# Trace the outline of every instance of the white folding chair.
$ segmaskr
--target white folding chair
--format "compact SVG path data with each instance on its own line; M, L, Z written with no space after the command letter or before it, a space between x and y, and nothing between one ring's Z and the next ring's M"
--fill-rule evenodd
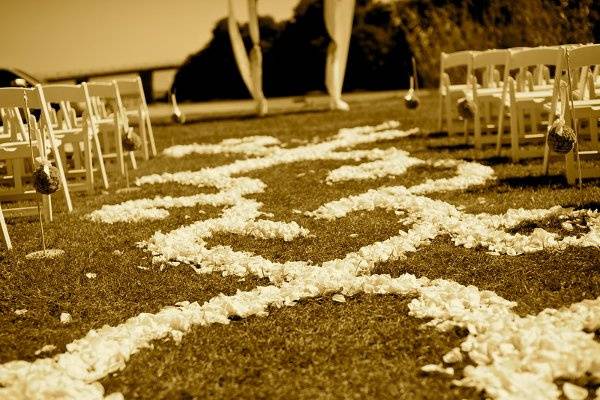
M44 121L49 119L43 94L37 86L31 89L15 88L0 88L0 108L5 110L2 114L4 133L9 135L0 144L0 158L4 171L1 182L0 199L4 201L19 202L37 200L38 193L28 186L33 181L32 174L35 167L32 162L32 152L34 157L52 157L59 173L59 178L66 203L69 213L73 209L68 185L59 151L60 140L55 137L52 129L48 129ZM19 203L16 207L5 208L3 215L14 216L37 215L37 206L29 206ZM42 195L42 208L44 217L47 221L52 221L52 205L50 196ZM29 110L40 110L39 122ZM28 125L22 120L22 115L28 116Z
M88 92L92 101L92 119L94 123L98 128L101 136L101 144L103 148L103 157L105 161L114 159L121 174L125 176L125 155L122 144L122 138L131 128L128 123L128 118L124 110L117 84L114 82L110 83L102 82L87 82ZM127 155L131 164L133 169L137 169L137 166L134 152L130 151ZM107 107L112 110L109 114Z
M440 58L439 106L438 123L438 130L444 130L444 125L449 134L459 132L462 128L462 122L456 111L455 103L458 98L462 96L464 91L467 87L467 82L471 74L472 51L458 51L460 52L448 53L442 52ZM461 68L465 70L464 83L452 84L450 74L451 70L457 70Z
M150 156L154 157L157 153L148 107L146 101L142 83L140 77L133 79L128 79L116 80L121 97L123 99L124 111L130 123L138 126L142 142L142 151L145 160L149 160ZM131 103L131 107L128 107L128 103Z
M585 93L589 74L594 74L591 70L600 64L600 45L587 45L562 49L564 53L557 68L553 97L549 107L549 127L560 112L564 113L567 126L572 122L577 129L577 144L574 150L565 155L565 175L569 184L574 184L578 177L585 178L595 178L600 177L600 148L598 136L598 121L600 117L600 99L590 99L589 95ZM560 83L558 78L565 70L567 74L562 78L571 83L571 91L567 92L566 101L559 101L560 95ZM544 155L543 172L547 174L549 169L550 150L548 144L547 134ZM580 123L584 120L588 120L589 140L585 141L581 131ZM581 169L577 168L575 161L576 159L585 163ZM579 91L578 96L584 99L574 99L573 90ZM573 87L574 81L585 83L577 88Z
M48 130L53 130L55 135L63 141L59 151L64 163L67 177L72 179L71 185L72 191L85 191L90 194L94 192L94 174L96 170L93 160L95 155L101 177L103 187L108 190L108 180L98 134L98 128L91 118L93 114L90 97L85 83L78 85L49 85L39 86L44 95L46 102L46 114L50 115L51 104L57 104L62 108L58 120L59 125L55 125L50 117L46 118ZM75 108L82 108L81 116L76 115Z
M543 144L545 137L545 131L540 131L540 125L545 113L544 104L552 98L553 94L552 84L555 80L549 75L551 67L555 70L560 61L562 54L562 49L558 47L539 47L534 48L510 51L510 59L505 69L503 90L501 95L503 107L501 107L498 119L497 142L497 154L500 155L504 129L505 110L508 109L508 115L510 122L511 157L513 162L517 162L522 158L543 157ZM535 147L523 148L523 144L539 145ZM517 71L514 78L509 73Z
M497 119L502 108L501 95L503 88L502 74L499 69L503 72L510 58L510 51L507 49L494 49L476 53L472 55L472 73L470 77L468 88L465 91L465 98L473 102L474 108L474 119L473 123L474 141L474 145L477 150L481 150L484 144L496 144ZM465 126L465 134L468 135L468 124L466 121ZM479 83L477 75L481 76Z

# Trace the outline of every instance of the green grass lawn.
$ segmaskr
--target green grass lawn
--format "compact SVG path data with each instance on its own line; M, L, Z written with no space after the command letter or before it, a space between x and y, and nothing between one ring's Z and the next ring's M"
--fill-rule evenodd
M459 344L464 333L459 330L448 333L420 327L424 321L408 316L408 297L356 295L343 305L324 298L299 301L297 306L273 310L268 317L252 317L227 324L192 328L179 345L163 340L133 356L124 370L100 380L108 393L120 391L128 398L150 399L237 398L276 398L327 399L331 398L480 399L480 393L451 385L452 377L421 374L420 366L440 362L442 355ZM187 265L160 267L151 263L151 255L134 245L159 231L167 232L196 220L219 216L221 209L207 206L171 209L169 218L152 222L105 224L90 222L82 217L106 204L115 204L131 198L150 198L158 195L183 196L215 190L170 184L143 186L139 192L121 195L114 192L125 183L113 174L109 193L74 197L75 212L66 215L60 196L56 196L55 221L45 226L48 246L63 249L67 254L58 260L28 261L24 255L39 248L39 228L36 219L15 219L7 221L15 250L0 253L0 363L16 360L29 360L64 352L66 344L105 324L116 325L142 312L152 313L182 300L204 302L220 293L231 294L269 283L265 278L197 274ZM464 145L464 138L426 134L435 129L436 99L424 96L420 110L407 112L400 99L351 104L350 112L312 112L190 123L183 126L169 125L154 127L159 150L174 144L217 143L224 139L257 135L272 135L291 148L299 141L322 140L337 133L339 128L376 124L393 119L401 122L401 129L420 127L424 135L356 147L362 149L396 147L422 159L452 158L474 159L495 168L496 182L464 191L431 194L432 198L463 206L467 213L501 213L510 208L549 208L555 205L596 209L600 204L599 181L585 182L582 190L567 186L561 175L541 176L541 160L512 164L506 159L494 157L493 148L479 154ZM261 255L272 261L310 260L317 263L340 257L363 246L387 238L404 229L392 211L357 212L331 222L309 218L292 210L312 211L323 203L385 185L412 185L453 175L447 171L425 167L413 167L403 176L367 181L350 181L328 186L322 183L328 171L354 161L319 161L293 163L248 173L268 185L264 193L248 196L263 203L262 211L273 213L272 220L297 222L314 235L287 242L220 233L209 240L210 245L220 244ZM564 251L546 251L518 256L490 256L485 250L457 247L443 235L404 259L377 265L375 272L398 276L406 272L430 278L444 278L490 290L507 299L518 302L517 314L526 315L600 296L600 251L596 248L570 248ZM135 175L191 170L228 164L242 155L191 155L177 160L162 156L141 163ZM34 353L46 344L55 344L56 350L41 356ZM59 322L60 312L70 312L74 321L66 325ZM562 163L552 163L552 173L559 174ZM29 310L23 315L15 315L17 309ZM85 277L90 272L97 274L95 280ZM523 232L535 226L518 226Z

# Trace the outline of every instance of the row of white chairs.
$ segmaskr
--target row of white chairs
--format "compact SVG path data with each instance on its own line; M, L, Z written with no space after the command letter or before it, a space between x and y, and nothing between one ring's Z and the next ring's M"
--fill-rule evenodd
M483 51L465 51L441 55L438 127L452 133L464 130L465 134L473 133L473 142L476 149L480 150L487 144L496 144L497 156L501 154L503 144L510 143L510 155L513 161L534 157L544 157L543 170L547 173L551 153L547 144L547 131L558 114L566 115L567 123L573 123L578 133L577 149L565 156L565 174L569 183L574 183L577 176L588 177L600 177L600 167L595 166L584 168L580 175L574 165L573 159L594 160L599 158L598 135L598 123L600 104L595 92L600 86L599 74L600 56L600 45L571 45L528 48L498 49ZM458 101L468 101L472 114L472 125L468 118L460 118L456 105ZM466 73L463 81L451 83L450 70L461 66ZM561 82L567 82L570 89L567 100L564 105L559 101Z
M17 202L16 207L0 209L0 226L6 247L10 248L11 244L4 216L19 216L37 214L37 206L24 205L24 201L36 200L37 193L31 188L33 165L32 156L48 160L57 168L63 197L68 211L74 210L70 192L76 191L95 192L97 175L102 187L108 190L109 184L106 163L114 160L118 173L126 174L126 161L135 169L137 165L134 153L124 151L122 144L123 136L131 133L135 125L141 137L141 154L144 160L156 155L156 147L148 109L140 79L133 79L105 82L88 82L75 85L68 84L37 85L32 88L0 88L0 167L3 171L0 189L0 202ZM44 219L52 221L52 197L43 195L42 207Z

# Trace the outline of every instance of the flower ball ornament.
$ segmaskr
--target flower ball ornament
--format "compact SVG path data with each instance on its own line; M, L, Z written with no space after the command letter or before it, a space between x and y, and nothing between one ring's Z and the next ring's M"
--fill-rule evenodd
M463 119L467 119L469 120L474 119L475 115L475 104L471 101L465 98L461 98L458 102L457 105L458 113Z
M556 119L548 130L548 142L553 151L557 153L564 154L568 153L574 149L576 138L576 134L573 129L565 125L565 121L562 119Z
M133 151L138 149L141 148L142 142L140 137L131 129L130 129L127 134L123 135L122 140L122 145L124 150L127 151Z
M180 112L178 113L173 113L171 116L171 118L174 123L183 124L186 122L186 118L185 115Z
M420 103L420 101L418 97L413 93L412 88L411 91L404 97L405 107L408 109L415 109L419 107Z
M56 167L52 166L48 160L41 160L33 172L33 186L38 193L46 195L50 195L56 192L60 188L59 171Z

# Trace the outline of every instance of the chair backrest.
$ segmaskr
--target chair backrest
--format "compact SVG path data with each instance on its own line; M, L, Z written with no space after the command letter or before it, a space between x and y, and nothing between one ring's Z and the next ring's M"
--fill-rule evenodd
M518 69L541 65L552 66L557 66L560 62L563 51L561 47L539 47L535 48L531 48L520 50L510 50L510 58L507 69Z
M141 80L138 76L137 78L115 80L122 96L138 96L143 93L143 89L141 84Z
M472 56L472 67L474 70L484 68L498 66L504 66L508 63L510 55L510 49L493 49L474 53Z
M592 67L600 64L600 44L594 44L590 45L587 45L576 47L566 49L566 60L568 63L569 68L573 69L577 68L588 67Z
M44 122L49 126L53 125L57 128L75 129L81 123L86 124L90 123L89 119L93 114L91 103L86 82L77 85L73 84L54 84L36 85L45 104L43 115ZM54 104L59 105L61 116L58 120L54 117L55 111L49 104ZM79 112L84 117L79 123L76 116Z
M98 97L106 99L116 99L117 91L118 90L113 83L103 82L88 82L86 83L88 90L88 92L91 97Z
M88 82L87 84L89 96L99 101L92 104L92 108L96 116L106 117L107 115L101 115L98 105L104 106L104 102L110 102L113 104L114 108L113 112L117 113L125 127L129 126L127 117L121 97L121 92L116 81L109 82ZM95 104L98 107L94 107Z
M472 85L474 91L477 87L477 81L476 76L480 73L482 78L480 83L483 88L499 86L509 60L510 56L510 50L506 49L495 49L478 52L472 55L472 71L468 83ZM504 68L501 72L497 67Z
M145 95L141 79L138 75L136 78L115 80L121 96L123 98L127 97L128 98L135 99L145 107L147 106Z
M27 115L33 119L34 117L29 110L41 110L42 119L45 114L43 94L36 88L16 88L11 87L7 88L0 88L0 109L5 110L2 112L3 134L4 138L11 141L28 140L28 131L25 127L25 122L21 117ZM38 121L32 121L35 125Z
M23 109L27 106L31 109L41 109L42 104L39 91L35 88L23 88L9 87L7 88L0 88L0 108L13 108L15 107ZM26 105L25 97L27 97L27 103Z
M84 103L88 101L89 97L86 89L85 84L76 85L70 84L52 84L48 85L42 85L42 90L46 101L50 103L59 103L64 101L69 102L80 102Z
M440 58L440 85L443 85L442 81L447 78L447 84L450 84L450 75L446 71L451 69L462 68L466 68L466 74L460 79L458 75L454 76L465 84L471 74L472 57L473 51L458 51L460 52L448 53L442 52Z
M461 66L465 66L470 67L472 59L472 54L477 52L465 50L467 51L462 51L450 53L441 52L441 65L442 71L452 68Z
M527 89L534 90L534 85L550 84L550 71L549 67L556 67L561 64L561 60L564 50L557 46L551 46L547 47L543 46L534 48L510 49L509 63L505 67L505 71L503 81L508 82L510 71L515 70L519 70L516 79L516 91L523 91ZM533 68L533 73L529 70Z

